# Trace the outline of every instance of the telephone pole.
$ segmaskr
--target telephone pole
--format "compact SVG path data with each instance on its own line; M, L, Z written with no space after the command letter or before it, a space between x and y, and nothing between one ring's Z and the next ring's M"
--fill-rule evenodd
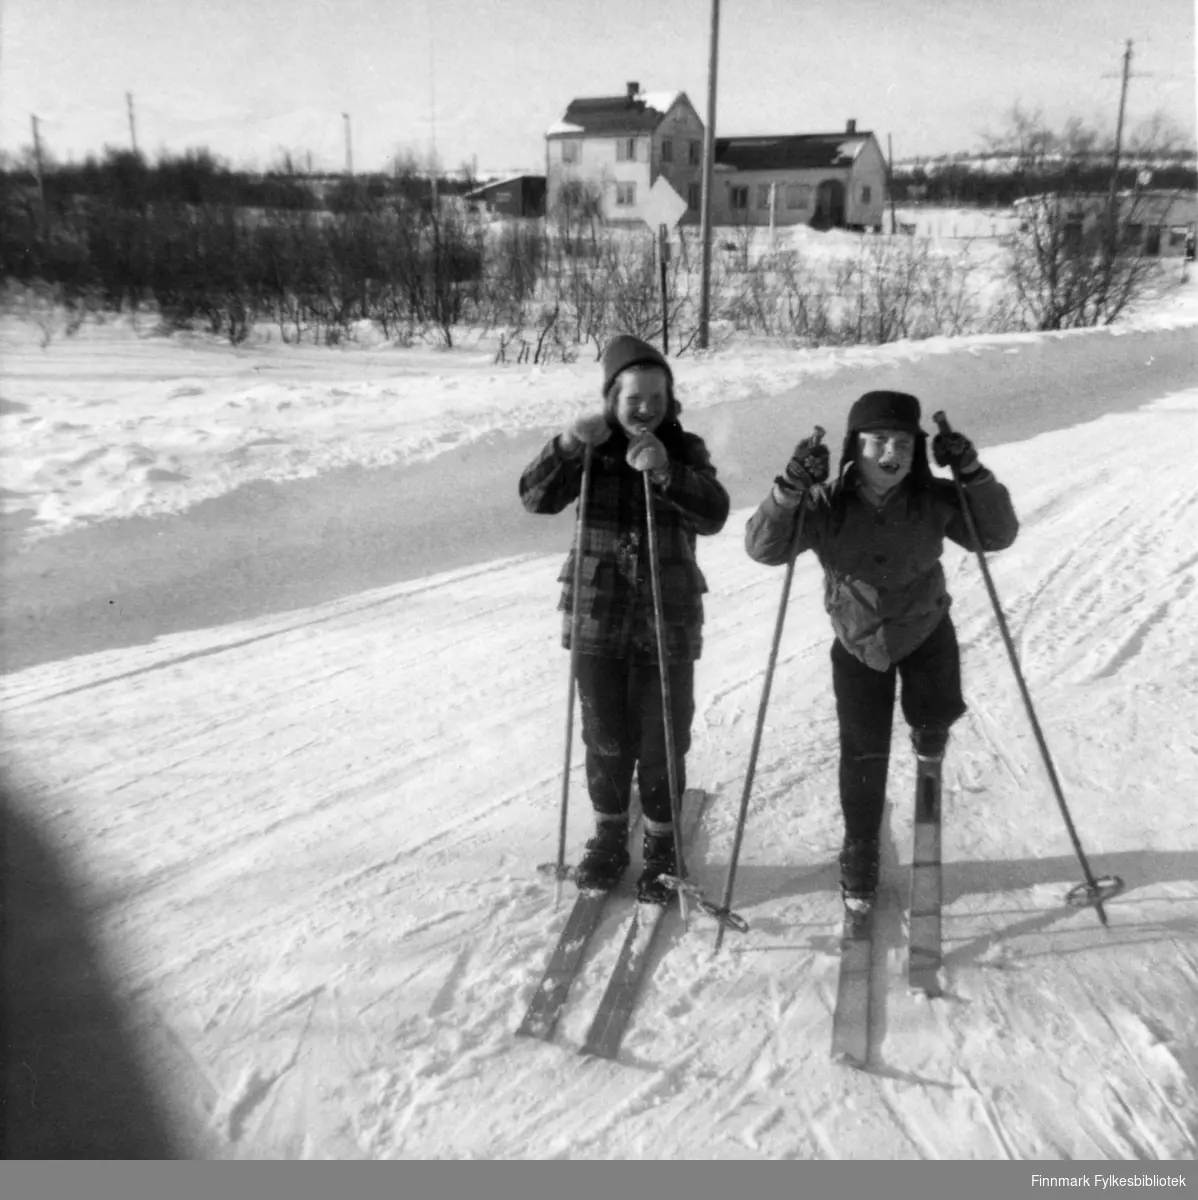
M46 219L46 212L43 165L39 126L39 118L31 113L31 121L39 202L43 224Z
M345 143L346 165L346 174L348 178L353 176L351 130L350 114L343 113Z
M1129 38L1126 44L1123 60L1122 79L1108 200L1108 236L1113 247L1117 223L1115 214L1116 204L1117 180L1120 161L1122 133L1128 84L1132 54L1132 42Z
M897 231L893 177L893 158L892 135L887 133L888 146L887 179L891 220L891 234L895 235Z
M703 174L701 200L701 284L698 341L699 349L707 349L709 341L712 219L713 215L713 173L715 137L718 52L719 0L711 0L711 10L708 89L703 158Z
M133 98L131 92L126 93L128 117L131 139L133 153L136 155L138 151L135 122Z

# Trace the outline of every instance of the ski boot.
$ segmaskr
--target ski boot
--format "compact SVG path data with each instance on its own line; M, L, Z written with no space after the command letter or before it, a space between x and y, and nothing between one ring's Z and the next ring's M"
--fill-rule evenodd
M579 891L612 891L630 862L628 843L629 822L626 815L596 814L596 834L586 842L585 852L575 871L575 881Z
M672 889L659 880L662 875L675 875L677 868L672 824L661 825L647 821L643 844L644 865L637 887L637 898L639 902L666 905L673 895Z
M879 847L876 839L851 839L846 836L843 848L839 857L842 897L846 909L856 916L863 916L871 910L875 901L879 871Z
M942 763L945 754L949 733L947 729L932 728L912 730L911 740L918 760L922 763Z

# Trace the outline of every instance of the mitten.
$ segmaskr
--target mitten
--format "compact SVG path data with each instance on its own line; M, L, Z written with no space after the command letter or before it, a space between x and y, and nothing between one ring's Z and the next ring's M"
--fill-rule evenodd
M665 447L659 439L651 433L646 432L638 435L630 442L625 460L629 466L638 471L656 473L662 471L668 465L668 455Z
M560 441L564 452L571 455L577 454L583 446L595 447L606 441L611 436L611 429L606 418L602 413L578 417L561 435Z
M814 437L808 437L798 443L782 475L776 481L783 491L795 492L804 491L827 480L829 474L830 454L827 446Z
M956 474L963 478L975 474L981 467L975 448L970 440L960 432L937 433L932 442L932 451L935 462L938 466L951 468Z

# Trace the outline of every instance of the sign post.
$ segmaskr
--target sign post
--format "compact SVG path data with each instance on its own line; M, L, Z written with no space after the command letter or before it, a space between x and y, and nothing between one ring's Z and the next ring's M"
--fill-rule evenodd
M659 176L651 189L642 213L642 218L651 231L656 228L657 256L659 267L661 301L663 354L669 355L668 314L668 291L667 264L670 256L669 233L678 223L687 210L687 204L664 176Z

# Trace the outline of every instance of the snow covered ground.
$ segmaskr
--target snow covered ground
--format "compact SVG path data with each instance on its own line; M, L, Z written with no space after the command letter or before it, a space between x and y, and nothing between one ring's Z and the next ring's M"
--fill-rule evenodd
M835 729L818 570L799 561L733 899L752 927L712 958L713 924L699 912L671 932L615 1063L583 1062L576 1053L613 958L626 908L613 906L551 1046L512 1037L566 913L534 867L555 857L567 658L557 645L556 578L571 524L516 512L515 477L541 436L593 397L595 366L499 369L485 355L228 347L98 329L42 349L18 327L4 332L5 657L0 706L9 790L74 871L157 1075L204 1153L222 1157L407 1158L1193 1159L1198 1145L1198 592L1197 392L1191 291L1139 328L807 353L758 349L678 362L685 423L707 437L736 505L725 531L699 547L711 591L689 774L711 797L690 865L709 895L721 892L783 574L749 562L740 545L745 520L790 443L819 419L834 438L846 404L871 385L909 386L971 433L1012 493L1023 524L1017 544L990 562L1078 831L1095 871L1125 878L1107 928L1062 898L1081 875L1024 714L975 560L953 547L946 554L970 705L945 764L945 997L930 1002L905 990L906 904L913 776L898 729L884 848L871 1071L855 1073L828 1062L838 923ZM218 551L236 526L287 581L260 585L250 550L236 572ZM353 532L391 519L404 531L388 560ZM439 543L442 521L476 526L448 566ZM589 806L574 771L570 846L586 836ZM292 521L334 530L294 558ZM399 513L407 473L421 475L420 503ZM266 479L279 486L261 509L242 499ZM335 558L348 544L371 569ZM237 601L212 600L214 576Z

